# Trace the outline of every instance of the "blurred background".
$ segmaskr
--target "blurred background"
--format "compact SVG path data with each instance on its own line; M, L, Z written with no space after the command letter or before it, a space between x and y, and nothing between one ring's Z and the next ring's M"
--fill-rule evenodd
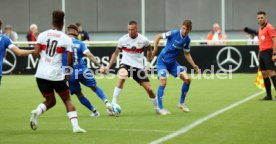
M127 33L127 23L131 20L137 20L141 28L142 12L142 0L64 0L65 4L64 3L66 14L66 24L80 22L84 30L88 32L91 41L117 41L123 34ZM207 39L208 32L212 29L214 23L222 24L222 0L144 0L145 4L145 22L144 20L145 35L152 41L155 34L173 29L178 28L184 19L191 19L193 23L193 30L190 35L193 40L202 40ZM18 33L18 41L26 41L26 35L29 31L30 25L35 23L38 27L38 31L41 32L51 28L51 12L56 9L62 9L62 0L0 0L0 18L3 22L2 26L3 32L6 25L10 25L14 31ZM225 29L228 39L247 39L247 35L243 32L243 28L247 26L258 30L258 26L256 16L257 11L262 10L266 11L269 18L269 22L275 25L276 21L275 17L276 13L275 9L276 1L274 0L225 0Z

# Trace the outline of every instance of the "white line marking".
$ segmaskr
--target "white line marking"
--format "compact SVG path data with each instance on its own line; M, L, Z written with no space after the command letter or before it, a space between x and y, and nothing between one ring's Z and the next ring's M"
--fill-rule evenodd
M104 129L90 129L93 131L121 131L136 132L152 132L167 133L171 133L175 131L160 130L152 130L138 129L106 129L102 128Z
M153 133L166 133L166 134L174 132L175 131L163 130L158 130L158 129L156 130L152 129L154 130L140 129L118 129L114 128L116 129L109 128L111 129L106 128L108 129L104 128L99 128L97 129L86 129L84 130L91 131L117 131L132 132L139 132L146 133L144 132ZM71 129L60 128L58 129L55 130L69 130Z
M254 94L246 98L228 106L213 113L194 122L189 125L182 128L166 136L160 138L149 143L150 144L159 144L175 137L181 134L183 134L187 132L193 128L197 126L214 117L220 114L233 108L250 100L258 96L263 93L264 93L264 91L260 91L260 92Z

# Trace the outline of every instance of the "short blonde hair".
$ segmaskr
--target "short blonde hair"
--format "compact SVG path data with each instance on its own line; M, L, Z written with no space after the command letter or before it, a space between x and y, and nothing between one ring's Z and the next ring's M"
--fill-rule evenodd
M37 29L38 29L37 25L35 24L31 24L30 26L30 30L34 28Z

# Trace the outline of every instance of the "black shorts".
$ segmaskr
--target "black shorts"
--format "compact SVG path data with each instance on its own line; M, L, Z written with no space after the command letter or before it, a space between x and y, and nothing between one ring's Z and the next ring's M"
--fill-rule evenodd
M53 81L37 78L36 77L37 84L39 88L40 91L44 97L49 96L54 96L54 91L58 92L57 93L62 95L63 94L69 94L69 89L67 85L65 80L59 81Z
M149 80L147 74L146 74L144 69L141 69L133 67L130 66L125 64L121 64L119 70L124 68L125 69L128 71L128 77L132 77L137 83L141 84L141 82L149 82Z
M273 50L271 49L267 49L269 50L261 51L260 50L259 59L259 66L261 71L264 70L275 70L275 65L273 61L272 60L272 56Z

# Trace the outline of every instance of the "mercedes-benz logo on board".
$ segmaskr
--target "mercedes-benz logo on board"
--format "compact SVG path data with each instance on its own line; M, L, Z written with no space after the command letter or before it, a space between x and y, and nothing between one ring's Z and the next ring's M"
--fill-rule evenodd
M6 50L6 55L3 61L3 65L2 72L3 74L7 74L13 71L16 65L17 61L15 54L9 49Z
M229 73L234 72L241 66L242 60L242 56L239 50L234 47L223 47L217 54L216 59L218 66L223 72L227 72Z

